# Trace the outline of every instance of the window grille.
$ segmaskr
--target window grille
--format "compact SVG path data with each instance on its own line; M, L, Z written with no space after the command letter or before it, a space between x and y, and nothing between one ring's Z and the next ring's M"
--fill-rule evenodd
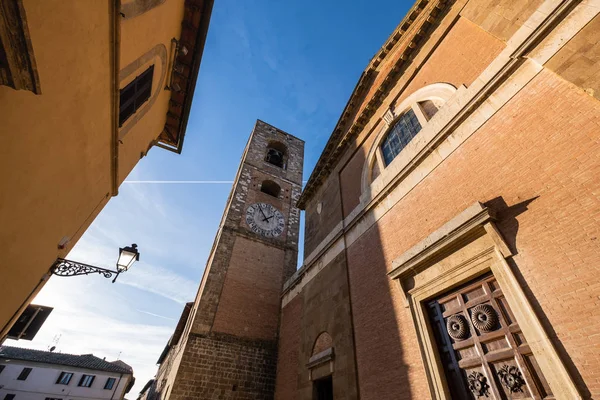
M127 119L132 115L150 98L152 87L154 64L148 68L148 69L138 76L130 83L120 90L120 97L119 126L122 126Z
M381 147L385 164L386 166L390 164L395 157L400 153L417 134L421 130L421 126L413 110L410 109L400 117L383 141Z

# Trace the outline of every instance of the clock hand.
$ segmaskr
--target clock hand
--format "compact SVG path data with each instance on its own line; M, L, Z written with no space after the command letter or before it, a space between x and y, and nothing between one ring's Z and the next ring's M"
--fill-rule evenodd
M259 204L258 206L261 213L265 219L262 220L265 221L266 219L266 215L265 215L263 210L262 209L261 205Z

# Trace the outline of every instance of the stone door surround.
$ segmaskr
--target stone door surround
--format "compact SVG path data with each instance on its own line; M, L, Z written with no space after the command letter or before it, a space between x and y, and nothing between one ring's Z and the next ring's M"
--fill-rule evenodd
M495 216L494 212L480 203L476 202L409 250L393 261L389 277L397 281L404 296L406 307L410 309L432 398L438 400L447 400L451 399L426 308L426 302L452 289L487 273L491 273L495 278L506 299L552 391L557 399L573 400L582 398L535 313L506 259L513 255L494 224Z

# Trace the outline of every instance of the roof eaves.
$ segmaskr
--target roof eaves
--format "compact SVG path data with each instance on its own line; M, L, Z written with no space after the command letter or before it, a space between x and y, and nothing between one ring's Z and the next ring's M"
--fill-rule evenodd
M339 158L352 138L359 134L364 126L383 100L393 85L390 84L403 68L404 64L410 60L410 55L421 47L424 41L417 39L426 33L424 29L426 24L432 25L435 20L435 16L446 6L448 0L418 0L400 23L381 48L371 60L361 77L346 106L309 178L297 203L298 208L305 209L306 203L318 189L333 168L334 164ZM363 94L358 88L365 77L369 76L369 72L376 70L395 47L405 44L404 52L399 58L397 63L377 90L370 101L365 106L362 111L358 109L362 104L359 97ZM415 28L413 24L425 9L430 12L419 27ZM345 130L349 117L361 111L359 115L353 119L349 127Z
M155 142L155 145L178 154L182 153L183 144L192 103L206 40L211 17L214 0L203 0L200 9L201 15L192 52L191 69L184 92L183 104L179 104L174 98L178 93L172 92L169 104L177 104L177 108L181 108L181 112L175 113L169 110L167 114L167 120L163 131ZM178 122L175 135L169 128L169 116L176 118ZM201 0L185 0L185 8L199 9L197 3Z

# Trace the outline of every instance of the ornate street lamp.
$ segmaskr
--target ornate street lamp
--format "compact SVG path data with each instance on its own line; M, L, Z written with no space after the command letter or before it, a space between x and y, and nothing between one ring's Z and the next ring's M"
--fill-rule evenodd
M115 282L120 273L125 272L130 269L134 262L139 260L139 254L136 243L119 249L119 255L116 266L116 271L111 270L60 258L57 259L51 268L52 274L59 276L65 277L91 274L96 273L103 275L106 278L110 278L114 275L113 283Z

